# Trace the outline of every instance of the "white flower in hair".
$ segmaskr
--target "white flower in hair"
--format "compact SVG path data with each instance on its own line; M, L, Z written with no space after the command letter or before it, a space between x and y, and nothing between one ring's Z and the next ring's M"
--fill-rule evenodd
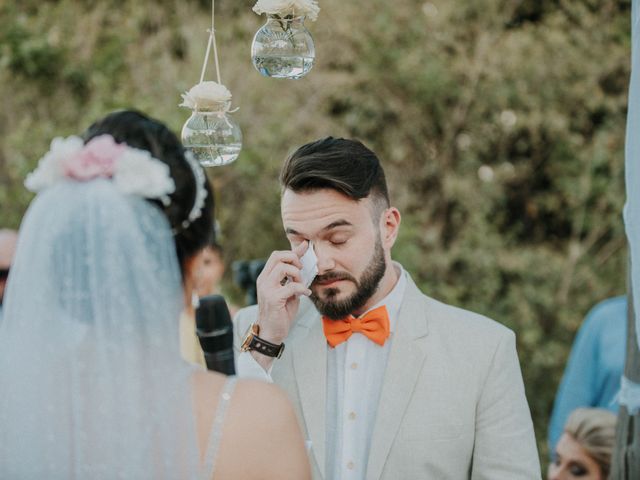
M289 15L294 16L306 16L312 21L316 21L320 9L316 0L257 0L257 1L252 10L259 15L263 13L271 15L277 15L281 17L285 17Z
M83 148L84 144L83 140L79 137L75 136L71 136L67 138L59 137L52 139L49 151L39 161L37 168L26 177L25 185L28 190L35 192L42 190L52 185L64 176L62 164L64 158L68 158L73 156Z
M142 194L146 198L160 198L166 206L169 201L168 194L175 192L175 184L170 175L170 170L168 166L151 156L150 152L144 150L134 149L127 149L118 159L113 176L113 181L117 188L124 193L131 194Z
M229 90L223 85L213 81L207 81L196 84L188 91L181 95L183 100L179 106L187 107L193 110L200 109L219 109L230 101L232 96Z

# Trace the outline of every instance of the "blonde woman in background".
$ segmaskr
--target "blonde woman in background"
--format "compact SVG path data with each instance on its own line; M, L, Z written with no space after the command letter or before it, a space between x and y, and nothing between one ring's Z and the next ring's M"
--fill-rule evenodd
M557 444L554 454L554 461L550 464L548 472L548 480L569 480L573 479L586 480L606 480L609 474L612 454L615 442L616 415L608 410L596 408L580 408L573 411L565 424L564 431Z

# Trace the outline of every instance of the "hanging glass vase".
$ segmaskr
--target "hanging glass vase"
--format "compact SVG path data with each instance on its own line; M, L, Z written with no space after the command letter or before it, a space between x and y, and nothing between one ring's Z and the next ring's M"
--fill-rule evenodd
M181 134L183 145L191 151L202 166L207 167L228 165L237 159L242 147L242 134L238 125L228 113L230 102L226 101L207 108L195 108L183 126Z
M289 15L283 16L269 14L266 22L256 33L251 46L252 60L255 67L264 77L298 79L306 75L314 65L315 57L315 48L312 36L304 24L305 16L297 16Z

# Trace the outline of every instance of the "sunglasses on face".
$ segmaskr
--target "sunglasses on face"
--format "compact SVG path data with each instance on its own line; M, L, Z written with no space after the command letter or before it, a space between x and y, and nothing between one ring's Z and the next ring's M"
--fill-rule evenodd
M9 268L4 268L6 269L0 269L0 280L6 280L8 277L10 270Z

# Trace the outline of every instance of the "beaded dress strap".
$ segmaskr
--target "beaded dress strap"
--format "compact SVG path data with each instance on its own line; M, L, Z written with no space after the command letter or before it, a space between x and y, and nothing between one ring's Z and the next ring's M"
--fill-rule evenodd
M202 472L203 474L203 480L212 480L217 454L222 433L224 420L237 380L236 376L229 376L226 380L221 392L216 411L215 417L210 434Z

